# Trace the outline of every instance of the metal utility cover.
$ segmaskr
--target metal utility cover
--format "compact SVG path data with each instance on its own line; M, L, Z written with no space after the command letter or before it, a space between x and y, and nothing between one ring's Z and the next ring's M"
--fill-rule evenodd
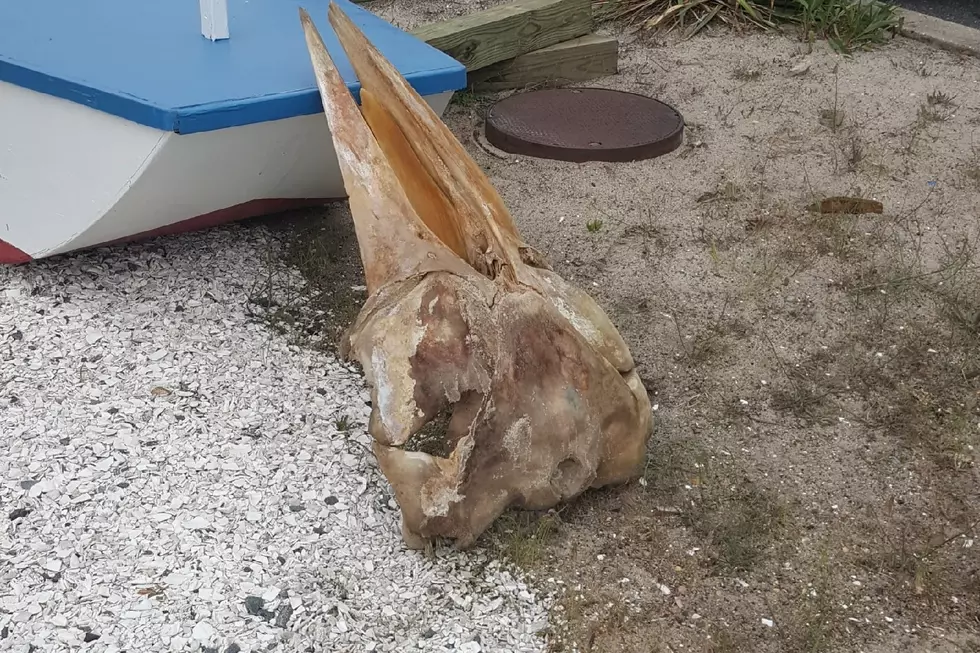
M620 162L641 160L657 157L677 149L682 144L684 123L682 116L670 106L647 96L620 91L592 88L561 88L535 91L513 95L498 102L490 109L486 123L487 141L499 149L509 153L574 162L599 161Z

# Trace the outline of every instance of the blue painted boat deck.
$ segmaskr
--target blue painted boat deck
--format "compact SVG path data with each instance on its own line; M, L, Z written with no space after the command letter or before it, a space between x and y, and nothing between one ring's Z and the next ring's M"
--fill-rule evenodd
M0 81L74 101L150 127L187 134L323 112L297 9L302 6L309 12L350 90L356 95L360 85L327 19L328 0L228 0L230 40L212 42L200 34L199 0L1 0L0 5ZM464 65L347 0L335 0L422 96L463 88L467 82Z

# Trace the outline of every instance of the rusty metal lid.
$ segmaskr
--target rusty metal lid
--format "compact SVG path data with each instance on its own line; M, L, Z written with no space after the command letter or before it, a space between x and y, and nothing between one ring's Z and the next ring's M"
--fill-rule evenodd
M488 142L499 149L509 153L574 162L597 161L623 162L653 158L676 150L682 144L684 123L682 116L670 106L647 96L614 90L591 88L562 88L541 90L511 95L492 106L487 117L485 130Z

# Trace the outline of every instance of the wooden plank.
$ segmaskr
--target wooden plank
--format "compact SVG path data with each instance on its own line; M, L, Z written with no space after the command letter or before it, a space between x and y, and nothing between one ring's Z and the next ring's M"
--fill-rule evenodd
M456 59L466 66L469 71L478 70L487 66L587 34L592 30L591 0L519 0L479 12L437 23L421 26L412 31L413 35Z
M469 85L472 91L497 91L521 88L548 83L564 83L585 81L618 73L618 42L616 38L590 34L578 38L527 53L514 58L491 65L469 74Z

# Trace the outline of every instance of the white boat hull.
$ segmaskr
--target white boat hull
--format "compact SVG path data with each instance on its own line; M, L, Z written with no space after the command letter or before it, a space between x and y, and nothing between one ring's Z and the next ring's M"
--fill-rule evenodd
M70 101L0 81L0 213L0 264L19 263L112 242L199 228L346 196L328 126L322 113L184 135L150 128ZM440 117L454 93L450 91L424 97Z

